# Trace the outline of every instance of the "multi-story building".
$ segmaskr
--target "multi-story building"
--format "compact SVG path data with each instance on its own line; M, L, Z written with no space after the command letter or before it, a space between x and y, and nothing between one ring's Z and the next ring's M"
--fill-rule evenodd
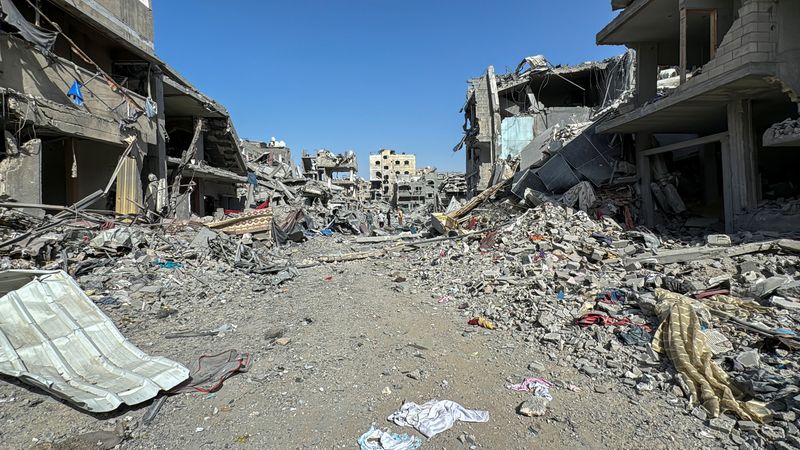
M369 155L370 175L370 183L371 199L376 200L391 201L395 191L395 185L400 181L410 181L412 177L417 176L416 161L416 156L413 154L397 153L396 151L388 149L382 149L376 154Z
M463 173L427 171L426 173L413 177L408 180L401 180L396 183L394 195L396 206L407 212L417 209L423 206L428 206L434 211L438 212L444 210L453 198L460 202L466 200L466 186Z
M644 222L652 226L660 215L669 215L672 211L663 205L662 185L666 179L678 179L678 191L690 213L717 218L724 223L726 230L797 227L797 215L791 220L776 220L780 217L759 207L760 202L768 200L779 202L800 194L796 168L800 162L800 132L776 133L786 119L797 120L800 92L800 2L793 0L612 0L612 6L625 9L597 35L597 43L603 45L624 45L637 51L636 93L633 102L619 109L618 114L598 126L597 132L613 134L628 133L634 136Z
M582 130L614 106L631 91L630 55L626 54L615 58L572 66L553 67L543 56L526 57L511 73L497 74L491 65L482 76L469 80L466 103L463 108L465 118L463 139L454 150L466 147L466 182L469 195L473 196L509 176L515 163L521 171L546 160L550 155L560 150L561 146L555 147L552 137L557 131L576 126ZM540 174L533 173L527 178L536 180L536 188L549 192L564 191L576 183L579 176L587 175L577 173L583 163L583 154L571 159L560 156L553 158ZM605 143L600 143L598 159L611 160L614 155L607 155ZM607 163L606 171L611 169Z
M301 157L302 159L304 177L319 181L325 181L344 190L346 195L351 198L360 198L363 193L363 180L357 176L358 168L357 156L353 150L347 151L343 154L335 154L326 149L319 149L315 155L306 154L304 150Z
M226 110L201 93L154 54L153 18L149 0L96 0L92 1L50 0L31 2L24 0L3 0L0 38L2 117L4 159L0 163L0 193L26 203L65 205L73 203L104 187L116 172L115 194L94 202L93 208L109 208L123 214L137 213L145 202L143 186L151 174L167 186L170 165L183 174L180 191L192 204L192 211L201 214L218 206L229 207L236 201L235 183L241 181L246 173L235 133Z

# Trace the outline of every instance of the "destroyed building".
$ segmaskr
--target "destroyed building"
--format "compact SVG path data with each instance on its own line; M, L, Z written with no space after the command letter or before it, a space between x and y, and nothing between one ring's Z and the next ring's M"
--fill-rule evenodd
M0 193L18 202L52 205L69 205L104 187L110 178L116 181L108 198L95 200L91 207L123 214L139 213L149 201L144 188L149 187L150 197L158 197L159 206L166 207L166 185L178 179L177 187L198 215L219 206L228 207L236 203L235 185L246 173L228 112L205 96L154 54L152 11L148 0L80 2L53 0L33 3L19 0L2 0L0 50L4 62L0 82L3 98L3 159L0 163Z
M598 185L611 179L612 167L620 152L620 146L594 134L592 125L604 116L606 111L632 91L632 57L630 53L615 58L572 66L553 67L543 56L526 57L512 73L498 75L490 65L485 74L469 81L466 103L463 108L465 119L463 139L454 150L466 149L466 180L469 196L474 196L514 174L516 166L524 178L520 192L526 187L552 194L561 194L585 178ZM567 151L562 150L571 141L575 142L574 148ZM573 139L584 133L588 139ZM524 169L533 168L532 172L523 174Z
M240 142L228 112L224 107L201 93L185 80L181 82L165 74L164 81L165 124L169 142L165 144L171 185L180 184L181 197L177 202L184 218L193 213L199 216L211 215L218 209L238 210L243 207L236 185L247 182L247 170L240 147ZM183 204L184 197L188 202Z
M394 201L397 206L405 211L412 211L425 206L430 206L433 211L443 211L454 198L456 202L462 202L466 200L466 186L463 173L431 171L414 177L408 180L400 180L395 185Z
M416 160L416 155L403 153L398 153L394 150L386 149L382 149L376 154L371 154L369 158L370 172L370 199L375 200L392 201L396 188L396 184L400 181L410 181L412 177L417 175Z
M636 51L636 92L631 102L619 108L614 116L596 127L598 132L609 134L630 134L634 138L641 196L643 222L650 225L685 212L699 218L701 223L723 222L726 231L762 229L796 229L800 212L798 197L800 190L796 168L800 162L800 129L792 125L798 116L800 37L800 2L789 0L640 0L628 1L614 0L611 6L624 9L597 34L597 45L624 45Z
M355 152L351 150L341 154L336 154L326 149L319 149L315 155L311 155L303 151L302 156L303 173L306 178L313 180L325 182L341 190L348 197L355 199L362 199L366 194L366 183L357 176L358 164Z
M278 141L273 137L269 142L265 142L253 140L243 139L241 143L243 156L247 162L255 161L275 166L283 164L293 165L291 154L291 150L284 141Z

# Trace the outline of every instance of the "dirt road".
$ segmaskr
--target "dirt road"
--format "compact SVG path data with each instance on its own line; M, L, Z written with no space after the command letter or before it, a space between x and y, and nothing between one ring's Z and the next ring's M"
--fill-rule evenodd
M301 276L277 288L263 288L256 280L231 278L231 274L210 274L208 295L162 321L142 320L121 329L143 350L190 364L198 355L232 348L253 353L252 370L229 379L218 393L170 396L154 423L147 427L138 424L148 405L98 417L82 413L37 391L6 383L0 384L3 448L27 448L39 440L52 440L125 423L132 433L120 446L127 449L181 448L192 449L246 448L263 449L357 448L356 439L373 424L399 432L415 432L389 423L386 418L406 400L422 403L431 399L450 399L470 408L489 410L490 422L481 424L462 423L424 443L423 448L465 449L469 447L499 449L548 448L691 448L701 444L705 449L733 445L727 436L721 442L670 393L655 391L642 394L612 378L590 377L577 371L570 362L509 330L490 331L467 325L467 317L453 304L441 304L428 292L415 291L410 282L396 282L390 273L404 265L400 258L323 266L302 271ZM532 418L517 415L516 408L528 395L511 391L505 386L530 375L543 376L564 387L553 390L554 399L544 417ZM236 324L237 331L220 336L163 340L165 321L176 328L191 326L210 329L223 323ZM275 344L270 331L284 328L287 345ZM108 310L119 324L119 310Z

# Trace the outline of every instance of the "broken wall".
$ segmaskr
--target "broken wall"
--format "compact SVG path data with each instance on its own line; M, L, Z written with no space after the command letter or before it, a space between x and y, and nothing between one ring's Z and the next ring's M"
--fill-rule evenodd
M28 141L22 145L17 145L13 139L9 142L10 133L6 132L6 157L0 161L0 195L7 195L18 202L40 204L42 200L41 178L42 174L42 143L40 139L35 139ZM25 211L38 215L42 211L29 209Z
M41 126L61 131L67 134L111 142L120 142L126 136L120 130L119 120L124 117L126 109L125 104L119 107L119 114L108 109L119 106L123 101L123 97L109 87L108 83L99 78L91 80L94 74L82 68L78 68L79 81L88 82L87 87L83 87L84 107L77 106L65 95L76 80L75 65L59 58L54 62L49 61L43 54L30 48L24 41L5 35L0 35L0 52L4 61L16 61L16 64L4 64L0 76L0 87L30 96L44 98L46 102L26 100L25 105L20 105L19 114ZM138 133L143 141L150 144L156 144L155 122L142 115L130 126ZM140 106L144 104L144 98L132 93L131 97L136 99Z

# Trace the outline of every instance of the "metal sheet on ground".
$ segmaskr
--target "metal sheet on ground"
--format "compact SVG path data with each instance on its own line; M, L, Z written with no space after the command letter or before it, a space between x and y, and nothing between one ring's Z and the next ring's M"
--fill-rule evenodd
M159 391L173 388L189 378L189 370L181 364L165 358L147 355L125 338L108 317L94 304L69 275L62 271L7 271L0 274L0 373L17 378L26 383L38 387L87 411L94 412L112 411L122 404L135 405L155 397Z

